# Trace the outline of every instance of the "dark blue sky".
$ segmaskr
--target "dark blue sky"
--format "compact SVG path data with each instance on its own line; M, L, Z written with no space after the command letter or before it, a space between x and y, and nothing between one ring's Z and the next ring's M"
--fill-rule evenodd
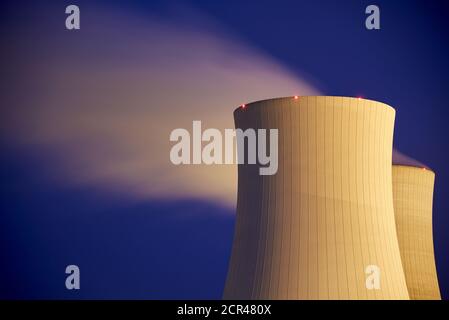
M233 217L228 210L212 203L184 199L177 201L154 200L131 205L127 202L91 190L55 187L39 175L40 159L33 159L8 146L2 144L0 156L0 298L220 298L225 278L233 231ZM446 1L228 1L111 1L112 5L120 8L138 10L143 15L166 15L174 8L193 8L213 17L233 35L278 60L293 72L303 75L325 95L361 96L385 102L397 108L394 143L399 150L426 164L436 172L434 203L434 234L437 268L443 297L449 299L449 202L447 198L449 187L448 117L449 85L449 6ZM64 287L64 267L71 263L78 264L82 270L81 291L67 291ZM364 28L364 8L370 4L377 4L381 10L381 31L369 31ZM20 6L3 4L2 21L21 18ZM24 2L36 15L42 10ZM7 107L2 103L1 112Z

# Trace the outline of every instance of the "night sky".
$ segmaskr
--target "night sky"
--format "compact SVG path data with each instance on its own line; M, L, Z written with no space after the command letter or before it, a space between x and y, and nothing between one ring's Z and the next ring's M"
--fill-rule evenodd
M51 298L221 299L231 247L234 222L234 210L211 199L155 197L143 200L132 201L89 187L62 187L46 177L48 171L42 170L46 163L45 150L30 155L0 136L0 298ZM443 298L449 299L449 199L448 105L449 95L449 6L446 1L228 1L125 1L99 1L101 5L138 12L141 17L170 16L174 7L181 20L183 10L194 10L221 25L228 33L276 60L294 74L300 75L325 95L359 96L388 103L396 109L394 145L402 152L424 163L436 172L433 215L434 241L439 284ZM50 3L18 1L14 4L3 3L1 8L0 33L15 37L15 31L5 26L11 21L27 24L22 14L40 16ZM365 8L370 4L379 5L381 13L381 30L369 31L364 28ZM81 270L81 290L66 291L64 269L69 264L77 264ZM0 124L4 125L1 115L8 113L8 100L23 94L21 87L8 85L10 79L5 74L2 78L2 87L8 88L9 96L0 105ZM2 40L2 68L15 69L14 46ZM89 1L63 1L56 8L62 12L67 4L80 4L83 30L83 12L98 9ZM237 105L229 105L230 114Z

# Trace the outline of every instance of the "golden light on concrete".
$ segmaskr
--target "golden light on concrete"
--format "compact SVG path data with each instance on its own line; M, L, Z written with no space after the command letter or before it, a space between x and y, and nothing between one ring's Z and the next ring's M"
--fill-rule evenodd
M338 97L304 97L300 96L259 101L238 109L234 113L236 128L252 128L279 129L279 168L276 175L260 176L257 165L239 165L237 214L233 246L224 295L225 299L409 299L402 267L394 220L391 167L393 130L395 114L394 109L382 103L363 99ZM367 290L365 268L370 265L377 265L381 272L381 286L379 290Z
M419 300L424 299L441 299L438 282L434 258L433 238L432 227L432 212L433 194L435 174L432 170L410 166L398 165L393 165L393 194L395 214L398 238L403 266L410 298Z

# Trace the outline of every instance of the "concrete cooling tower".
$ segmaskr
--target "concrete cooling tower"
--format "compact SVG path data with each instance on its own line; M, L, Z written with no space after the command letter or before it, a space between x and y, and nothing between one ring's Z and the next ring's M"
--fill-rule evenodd
M259 165L238 164L238 190L237 213L232 253L223 297L227 299L409 299L398 243L394 218L391 168L393 131L395 110L386 104L363 99L339 97L290 97L259 101L237 109L234 113L236 128L279 129L278 152L278 172L273 175L259 175ZM380 287L376 289L368 285L367 280L373 265L379 272Z
M438 282L434 258L433 240L432 231L432 209L434 182L435 176L434 172L427 168L404 165L393 165L393 197L397 231L399 244L404 271L409 294L411 299L421 300L422 299L441 299Z

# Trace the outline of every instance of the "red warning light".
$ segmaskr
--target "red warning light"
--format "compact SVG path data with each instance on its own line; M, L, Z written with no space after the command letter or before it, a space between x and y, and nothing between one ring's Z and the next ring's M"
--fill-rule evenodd
M294 96L295 101L296 100L300 98L298 96Z
M245 109L246 107L245 103L244 105L243 103L241 106L242 109Z

